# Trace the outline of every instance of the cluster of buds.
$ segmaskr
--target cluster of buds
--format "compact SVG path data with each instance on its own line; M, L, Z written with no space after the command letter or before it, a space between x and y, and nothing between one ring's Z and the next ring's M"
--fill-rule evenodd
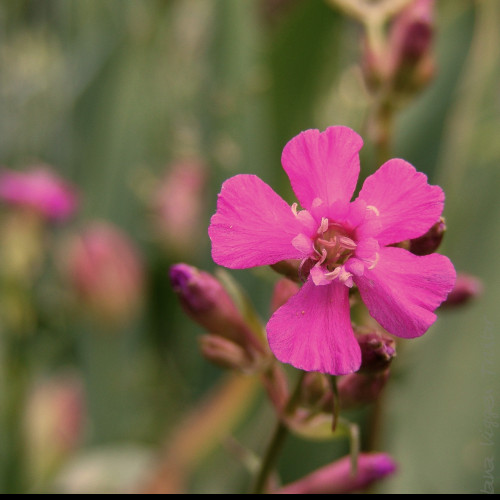
M187 264L178 264L171 267L170 272L170 279L174 290L179 297L182 307L191 318L205 329L207 333L200 338L200 347L204 357L220 366L247 372L259 371L267 365L270 355L263 338L256 333L236 305L233 299L219 280L212 275Z
M362 67L365 80L369 89L373 92L377 92L382 88L393 97L407 97L416 93L428 84L435 74L433 54L431 50L434 33L434 0L414 0L393 19L388 33L382 44L375 45L372 40L368 37L365 43L365 50Z

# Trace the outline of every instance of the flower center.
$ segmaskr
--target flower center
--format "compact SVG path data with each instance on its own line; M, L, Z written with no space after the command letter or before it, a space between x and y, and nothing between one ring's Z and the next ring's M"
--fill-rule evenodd
M337 223L329 220L327 218L323 218L314 243L314 248L317 255L318 263L322 265L331 272L346 262L355 250L357 246L349 233L344 227Z

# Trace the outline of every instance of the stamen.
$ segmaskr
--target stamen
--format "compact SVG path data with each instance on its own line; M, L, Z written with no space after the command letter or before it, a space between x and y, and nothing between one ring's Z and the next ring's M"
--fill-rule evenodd
M318 229L317 234L321 234L325 233L328 229L329 225L329 222L327 218L323 217L321 221L321 223Z
M293 214L297 217L298 215L298 205L297 203L293 203L291 207L291 210Z
M376 207L372 205L368 205L366 208L366 209L374 212L376 216L380 216L380 212L379 211Z
M338 239L341 246L348 250L355 250L357 246L357 245L353 240L345 236L339 236Z

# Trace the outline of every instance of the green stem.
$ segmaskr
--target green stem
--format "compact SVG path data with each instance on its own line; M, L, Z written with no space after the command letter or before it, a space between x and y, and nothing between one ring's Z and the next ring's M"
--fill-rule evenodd
M275 468L276 461L281 451L287 436L288 436L288 428L281 418L276 427L264 458L254 487L253 494L261 494L265 493L270 476ZM287 415L293 412L298 402L303 379L306 373L307 372L301 372L294 392L288 402L284 411L284 415Z
M28 372L26 368L28 361L25 357L25 344L24 339L10 338L6 340L6 349L4 363L4 402L2 410L2 431L3 437L2 441L3 475L1 482L2 493L10 493L15 494L24 493L26 488L25 465L25 445L22 424L28 381Z

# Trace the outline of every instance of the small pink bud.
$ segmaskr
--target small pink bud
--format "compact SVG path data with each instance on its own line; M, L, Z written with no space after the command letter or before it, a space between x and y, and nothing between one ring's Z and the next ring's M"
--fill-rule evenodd
M390 365L393 359L396 355L396 345L394 339L385 333L375 331L371 331L367 333L356 333L356 338L360 346L362 355L362 363L358 373L371 373L385 371Z
M28 456L32 472L38 481L47 474L51 473L54 466L60 465L61 461L77 448L83 436L85 406L82 383L76 376L60 376L41 383L36 386L28 399L24 424L26 429Z
M389 377L389 370L376 373L354 373L341 377L337 384L340 406L344 410L354 408L375 402L379 397L383 390Z
M469 274L463 273L458 273L455 286L448 296L445 302L440 306L444 308L449 308L464 305L482 294L483 290L483 285L480 279Z
M203 218L203 194L206 182L206 169L204 164L197 160L186 160L171 165L153 196L153 208L157 230L160 237L168 248L185 255L198 247L198 242L201 235L201 222Z
M446 228L445 220L442 216L439 221L435 224L422 236L415 239L409 240L409 251L416 255L422 256L430 254L436 251L439 247L443 239Z
M0 171L0 199L10 205L33 210L45 218L52 221L62 221L67 219L75 212L77 205L77 198L75 190L66 183L47 167L42 165L34 167L30 170L24 172L5 170Z
M392 25L389 40L389 58L394 87L399 91L414 91L421 87L428 82L422 81L422 75L419 70L420 65L431 57L431 48L434 32L434 0L415 0L397 16Z
M245 372L253 372L259 369L259 362L261 358L256 352L253 357L249 348L245 349L240 345L218 335L209 334L207 335L202 335L199 339L200 348L203 356L209 361L223 368L233 369Z
M300 288L297 283L287 278L282 278L276 283L271 300L271 312L274 312L287 302L290 298L298 292Z
M397 468L395 463L389 455L384 453L375 453L371 454L361 453L358 458L357 473L352 475L351 458L347 456L310 474L295 482L285 486L274 492L278 494L345 494L354 493L365 489L375 483L395 473Z
M280 415L285 409L290 397L289 393L288 380L281 366L276 363L272 363L262 375L262 382L267 392L267 394L271 402Z
M140 304L144 285L144 277L143 266L139 253L128 237L117 228L108 223L100 222L93 222L69 242L66 249L67 273L77 295L88 310L100 318L108 322L117 323L129 320L137 310Z
M244 347L250 347L261 352L265 351L262 344L251 331L228 293L219 281L213 275L186 264L181 263L170 267L170 278L173 289L177 294L186 313L209 333L218 335Z

